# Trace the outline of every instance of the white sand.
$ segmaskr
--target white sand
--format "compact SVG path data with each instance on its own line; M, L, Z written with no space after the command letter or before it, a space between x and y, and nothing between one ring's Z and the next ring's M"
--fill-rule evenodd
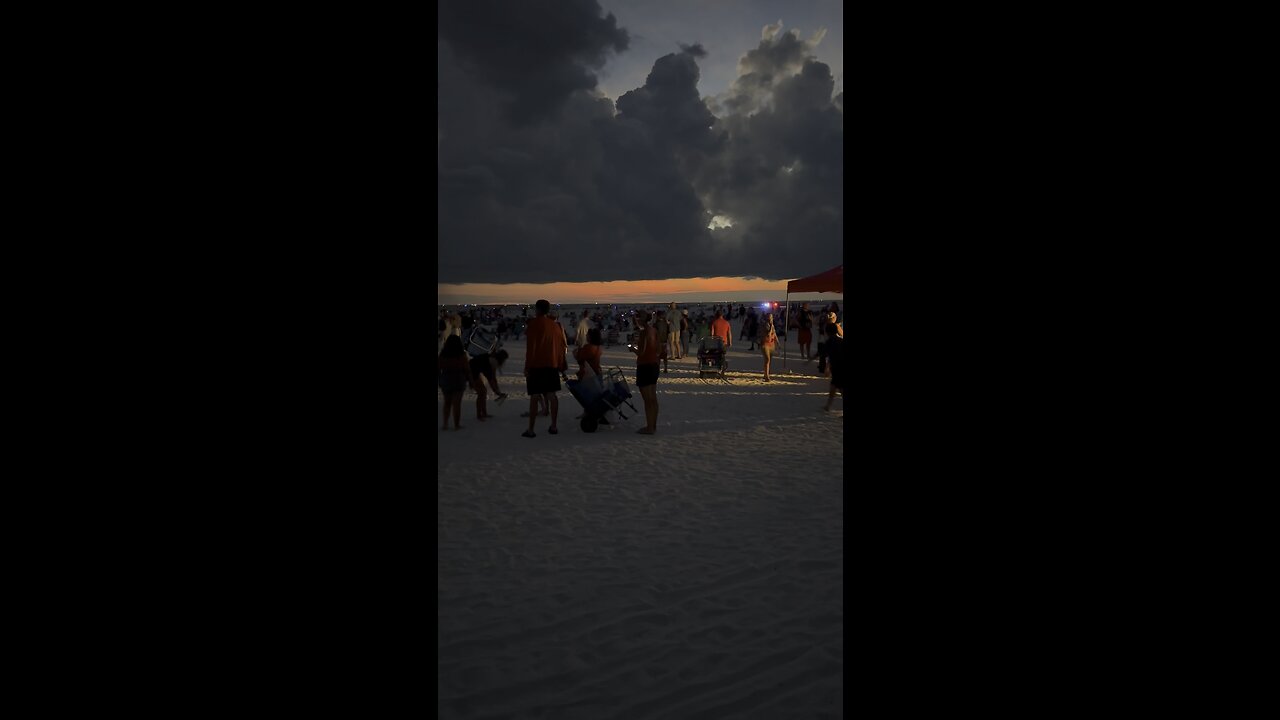
M605 350L603 365L623 368L638 412L616 427L585 434L574 419L582 410L565 388L560 394L560 435L548 435L549 418L537 418L536 439L522 438L528 402L521 375L523 340L504 344L513 355L499 381L510 397L486 423L476 422L474 393L464 396L462 430L441 432L440 391L432 429L439 439L438 592L439 715L443 718L839 718L843 710L843 399L837 396L830 415L821 411L829 385L810 364L792 357L788 376L775 356L773 383L763 384L761 356L736 343L729 354L731 385L705 384L696 378L696 359L673 361L657 383L660 411L656 436L640 436L644 408L634 381L635 356L620 346Z

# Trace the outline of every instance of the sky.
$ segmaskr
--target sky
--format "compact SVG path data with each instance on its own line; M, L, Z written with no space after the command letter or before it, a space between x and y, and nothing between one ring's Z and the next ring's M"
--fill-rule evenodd
M624 92L643 86L655 58L680 50L680 44L700 43L708 55L697 59L701 78L696 86L703 97L726 94L737 75L738 61L745 52L758 44L764 26L782 21L786 30L797 29L807 39L820 29L825 29L825 35L815 49L815 57L829 66L836 81L835 93L843 92L843 1L833 0L600 0L604 12L614 14L619 24L629 32L629 46L626 52L610 55L598 76L598 87L606 95L615 99Z
M642 303L734 302L783 301L787 297L785 281L754 278L717 277L711 278L673 279L637 281L561 282L540 284L528 283L498 284L494 283L438 284L438 305L474 304L530 304L543 297L558 304L615 303ZM797 293L790 296L794 301L843 301L842 293Z
M544 4L504 0L442 0L438 6L438 206L440 302L594 301L598 293L619 293L631 302L664 301L677 294L689 301L743 299L794 278L820 273L843 262L843 4L830 0L558 0Z

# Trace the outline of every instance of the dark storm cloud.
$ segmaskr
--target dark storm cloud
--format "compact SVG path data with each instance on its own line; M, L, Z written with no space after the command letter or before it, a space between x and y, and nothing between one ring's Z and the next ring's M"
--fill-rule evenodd
M713 237L728 252L728 275L759 275L770 279L803 276L824 270L842 261L843 217L843 109L831 100L835 82L827 65L813 59L813 50L824 34L820 31L807 42L796 32L781 32L781 24L766 27L759 45L745 54L739 64L739 76L727 94L712 101L722 114L716 125L724 141L700 168L694 182L707 210L729 219L733 227L713 230Z
M617 100L618 117L623 121L633 120L647 128L657 141L672 150L711 149L718 137L712 133L716 118L703 102L697 91L699 70L692 54L683 52L665 56L657 60L643 87L623 94Z
M697 43L690 45L680 43L679 46L683 53L699 58L706 57L708 53L701 44Z
M748 55L740 80L723 100L726 107L755 108L751 113L728 113L721 123L728 137L722 152L700 173L698 186L710 210L733 219L734 227L714 232L723 242L736 248L750 262L762 262L767 267L749 269L770 277L808 275L825 269L842 261L843 209L843 111L831 101L834 82L827 64L805 59L796 73L794 49L779 52L773 45L779 41L791 46L792 34L761 42L761 52Z
M597 79L590 69L602 67L608 52L625 50L628 44L628 34L618 27L612 14L601 17L597 0L559 0L543 3L502 0L442 0L438 6L439 39L448 42L459 60L486 82L512 95L511 115L517 122L544 116L575 91L594 89Z
M699 44L657 59L644 85L612 101L590 94L601 59L626 45L626 33L592 1L567 3L448 3L440 10L438 124L439 282L532 282L655 279L717 275L795 277L823 270L840 261L843 220L843 112L830 99L833 85L828 66L805 60L811 47L791 33L772 32L742 60L739 83L711 105L724 111L718 119L697 92ZM728 216L734 227L708 230L712 214Z

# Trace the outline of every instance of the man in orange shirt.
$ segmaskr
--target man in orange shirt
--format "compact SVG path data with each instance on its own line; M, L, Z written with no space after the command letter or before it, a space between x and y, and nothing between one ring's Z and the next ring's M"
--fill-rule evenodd
M724 342L724 346L726 350L731 346L731 338L732 332L729 321L724 319L722 311L716 309L715 316L710 326L711 336L720 337Z
M548 432L553 435L558 434L558 399L556 394L560 389L560 373L567 369L566 348L566 337L562 327L549 316L550 304L548 300L538 300L536 304L536 317L529 322L526 332L526 355L524 373L530 398L529 425L523 437L535 438L534 427L538 411L538 396L542 397L550 410L551 423Z

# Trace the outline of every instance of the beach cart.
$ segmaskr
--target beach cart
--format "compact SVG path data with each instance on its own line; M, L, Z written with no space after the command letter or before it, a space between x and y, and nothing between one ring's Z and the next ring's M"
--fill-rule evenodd
M566 384L571 394L579 403L585 411L579 425L584 432L593 433L600 424L610 424L606 416L611 411L616 412L622 420L627 419L621 409L624 404L637 413L636 407L630 402L632 395L621 369L616 366L605 371L604 377L591 374L581 380L566 378Z
M718 379L726 383L730 382L727 377L728 362L723 340L719 337L712 336L702 338L697 355L699 364L698 369L700 379L709 384L712 379Z

